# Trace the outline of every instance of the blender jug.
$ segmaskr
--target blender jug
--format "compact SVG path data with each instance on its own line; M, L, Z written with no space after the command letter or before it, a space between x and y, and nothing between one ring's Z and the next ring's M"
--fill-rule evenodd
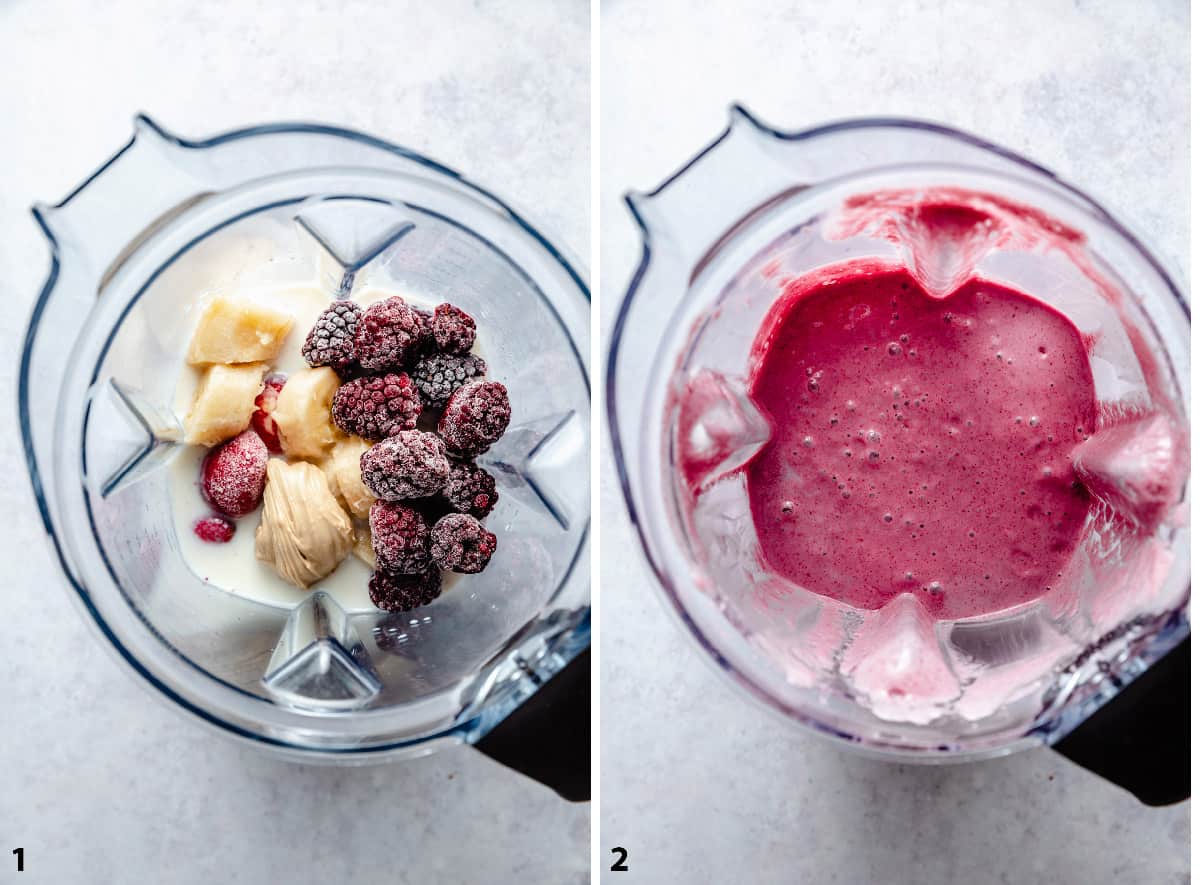
M771 130L735 106L727 131L654 191L627 198L643 237L643 256L618 315L608 361L607 400L611 435L626 504L667 602L707 658L746 692L795 721L860 750L908 761L938 762L998 755L1038 743L1051 744L1097 770L1096 743L1128 733L1133 712L1117 727L1110 716L1153 684L1177 693L1186 674L1189 581L1187 524L1189 313L1178 285L1140 241L1087 196L1021 157L954 130L908 120L857 120L792 134ZM1066 315L1088 342L1100 416L1092 441L1076 450L1074 470L1093 494L1082 541L1059 583L1040 599L989 615L952 619L936 617L915 588L870 611L812 592L774 572L761 553L742 469L769 439L773 429L747 392L755 338L789 282L858 263L905 268L933 297L947 296L973 277L1011 285ZM1187 755L1173 755L1168 728L1139 707L1149 750L1102 773L1153 803L1178 799ZM1173 650L1171 677L1127 684ZM1101 733L1089 736L1084 720L1118 693ZM1157 711L1186 716L1186 687ZM1187 724L1175 718L1175 738L1186 754Z
M139 116L132 140L60 204L33 210L51 245L51 269L30 323L20 366L19 422L41 517L79 602L104 639L155 690L217 728L306 761L420 755L448 742L472 742L575 799L587 795L586 665L590 631L588 562L588 288L575 264L511 207L455 172L418 154L354 132L315 125L267 125L199 141L184 141ZM189 568L173 525L168 465L183 450L175 391L192 325L194 295L254 285L312 284L313 279L333 300L372 286L462 305L489 332L488 363L512 394L513 416L507 435L480 460L497 478L502 497L488 524L502 540L488 570L450 588L430 606L395 615L345 603L320 589L289 604L254 601L213 585ZM542 686L554 683L557 701L519 711L525 747L487 736Z

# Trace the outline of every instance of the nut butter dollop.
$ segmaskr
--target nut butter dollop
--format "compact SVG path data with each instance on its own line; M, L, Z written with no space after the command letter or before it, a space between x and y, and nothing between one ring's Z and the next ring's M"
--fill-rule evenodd
M323 470L307 462L287 463L280 459L271 459L268 464L262 516L255 538L256 558L272 565L284 579L304 589L332 572L348 554L354 545L355 536L351 521L330 491Z

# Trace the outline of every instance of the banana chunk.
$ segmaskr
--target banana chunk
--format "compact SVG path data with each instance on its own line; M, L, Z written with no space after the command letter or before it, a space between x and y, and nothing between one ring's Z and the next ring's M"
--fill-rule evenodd
M331 401L339 385L339 378L333 370L326 367L298 371L289 376L278 396L272 416L278 428L280 443L284 453L293 458L322 460L339 435L331 420Z
M369 528L365 527L360 527L356 532L355 542L352 553L356 556L369 567L373 570L377 567L377 562L373 547L371 534Z
M247 300L217 295L206 304L200 316L187 353L187 361L194 365L221 364L238 364L273 360L278 354L293 324L293 318L289 315Z
M185 441L190 444L212 446L238 435L248 427L255 407L254 402L262 387L262 380L268 367L261 363L235 366L214 365L205 370L198 387L192 407L184 421Z
M323 464L330 488L334 495L352 516L362 519L368 518L371 504L377 499L364 485L361 475L360 458L369 447L367 442L357 437L348 437L335 442L330 457Z

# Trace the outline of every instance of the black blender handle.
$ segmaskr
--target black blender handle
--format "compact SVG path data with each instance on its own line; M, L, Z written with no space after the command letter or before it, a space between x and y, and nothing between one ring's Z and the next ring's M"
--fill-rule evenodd
M1190 635L1051 748L1068 759L1132 793L1147 806L1165 806L1190 798Z
M572 803L590 799L590 649L585 649L475 745L477 749L494 760L547 786Z

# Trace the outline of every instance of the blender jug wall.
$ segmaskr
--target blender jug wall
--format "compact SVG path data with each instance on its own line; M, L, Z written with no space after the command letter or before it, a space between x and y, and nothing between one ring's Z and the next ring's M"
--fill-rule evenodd
M120 654L165 695L223 729L306 758L420 751L442 739L477 741L588 646L587 566L588 464L587 289L574 265L505 204L433 161L354 133L313 126L262 127L201 142L181 142L140 117L134 140L62 204L35 210L52 244L52 270L30 326L21 372L21 422L42 517L85 609ZM183 555L172 509L171 468L184 454L176 386L195 315L191 308L196 294L315 284L332 300L373 288L461 305L481 320L490 372L510 389L514 409L509 431L480 461L497 477L502 500L488 521L503 540L489 568L418 611L387 615L357 597L321 591L273 602L241 596L195 572Z
M1019 157L955 131L907 120L851 121L791 135L770 130L736 107L728 130L654 193L629 197L646 249L618 318L609 363L608 409L623 491L647 555L672 606L709 657L741 686L789 717L864 749L921 761L987 755L1061 737L1187 635L1188 555L1186 520L1188 315L1177 286L1145 247L1089 198ZM904 267L937 298L975 276L1013 285L1060 311L1092 342L1090 365L1102 417L1077 470L1094 494L1085 543L1054 591L1033 603L982 617L943 619L915 590L876 610L859 609L810 592L773 572L761 554L739 469L755 456L773 430L746 391L755 339L786 285L822 269L871 265Z

